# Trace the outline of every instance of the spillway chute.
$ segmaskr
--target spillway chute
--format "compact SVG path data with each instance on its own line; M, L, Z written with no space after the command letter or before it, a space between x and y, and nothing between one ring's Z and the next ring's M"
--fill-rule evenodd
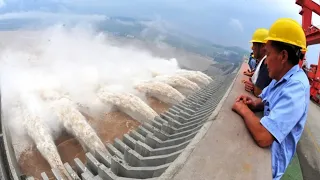
M106 155L109 155L108 151L94 130L89 124L86 120L84 116L79 112L75 103L69 99L65 97L59 97L59 93L52 91L54 92L48 93L42 93L48 95L42 97L45 99L50 99L47 104L57 117L57 118L63 125L65 129L77 139L84 149L91 152L95 154L96 150L98 150ZM52 100L53 98L54 96L54 100Z
M177 90L184 95L187 96L196 91L200 89L200 87L195 83L189 80L188 79L178 75L161 75L155 77L155 80L165 83L171 86Z
M212 80L210 77L208 77L203 73L199 71L194 71L184 70L180 69L175 72L176 75L179 75L188 79L191 81L196 83L201 87L208 85Z
M170 104L176 104L183 101L185 97L184 95L183 95L178 91L169 85L165 83L157 81L144 81L146 82L142 82L135 85L135 89L146 94L148 96L154 97L155 98L163 102Z
M10 81L20 79L21 86L10 89L18 91L36 91L36 95L41 101L41 105L47 114L33 115L33 112L25 112L30 115L29 121L35 121L39 124L29 124L25 125L29 132L29 136L37 139L37 129L46 126L47 130L42 130L39 134L47 134L40 138L49 139L58 144L57 148L52 141L50 148L58 149L57 157L61 156L58 165L53 165L57 158L50 159L52 168L62 167L61 162L67 162L73 166L69 159L78 158L82 161L87 157L87 164L83 166L76 162L76 174L85 178L89 178L86 168L98 170L93 166L103 167L91 160L110 157L109 152L119 158L126 156L126 159L118 162L112 160L112 171L107 170L117 176L127 177L127 168L132 176L142 176L137 178L146 178L152 174L155 176L177 157L171 150L181 151L187 144L184 140L189 141L198 129L188 129L194 122L190 117L206 100L207 94L201 94L201 99L195 96L179 105L190 93L200 89L197 84L180 75L174 75L179 68L176 59L165 59L149 54L141 54L138 49L131 50L105 45L105 39L97 44L90 42L94 38L90 36L84 36L81 32L75 36L65 32L60 37L58 32L51 32L44 35L43 43L36 41L38 32L34 35L34 42L39 54L33 56L33 52L26 51L26 57L19 58L14 56L21 50L17 49L10 53L12 59L27 59L30 54L32 60L20 68L13 67L8 69L20 77L8 76L6 80ZM144 157L126 151L128 145L132 149L135 142L128 138L127 144L121 143L117 146L115 137L119 138L132 131L132 135L142 134L138 138L148 146L142 145ZM34 164L35 173L30 173L40 177L37 167L42 167L47 172L51 171L49 165L40 163L35 158L39 153L32 145L32 156L24 152L21 157L26 159L18 164L22 167ZM168 76L164 81L158 81L152 76L163 75ZM115 107L122 112L112 112L104 107ZM54 129L50 123L57 123L61 127ZM139 173L140 166L146 166L143 171L148 173ZM132 81L132 77L142 81L137 84ZM29 175L29 170L22 168L23 174ZM165 113L173 104L177 104L170 112ZM97 118L91 114L98 114L101 120L97 122ZM143 136L153 133L152 137L147 136L145 143ZM139 127L140 124L152 120L152 122ZM103 142L109 142L108 147L109 153ZM39 145L38 150L46 147ZM86 155L90 154L94 155L90 158ZM192 122L185 123L190 118ZM115 148L121 148L116 153ZM159 119L157 112L162 115ZM26 105L29 109L32 104ZM124 173L115 173L122 170ZM54 130L60 130L56 134ZM95 178L99 178L95 172ZM132 164L136 168L131 168ZM123 139L129 136L125 135ZM185 144L179 145L180 142ZM57 138L53 137L57 134Z
M211 77L204 73L200 71L193 71L184 69L180 69L176 71L176 72L180 73L178 72L183 73L195 73L202 77L204 79L206 79L211 82L212 81L214 80L211 78Z
M108 87L104 87L106 88L101 88L97 93L97 95L103 103L108 104L114 105L116 108L132 117L133 118L142 123L144 122L153 120L158 114L150 107L143 101L138 97L131 93L122 92L118 93L119 92L113 92L108 89Z
M24 107L20 104L16 109L22 115L23 119L22 123L29 137L31 137L37 148L41 154L46 160L52 169L53 168L58 169L66 179L71 179L71 178L64 167L57 149L54 142L53 137L49 128L41 119L39 116L33 113L26 108Z

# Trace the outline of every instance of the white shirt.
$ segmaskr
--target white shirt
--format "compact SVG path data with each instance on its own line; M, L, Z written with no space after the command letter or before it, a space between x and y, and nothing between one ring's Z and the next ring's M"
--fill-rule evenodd
M257 79L258 77L259 71L262 64L266 58L268 56L265 55L261 60L257 66L255 71L251 79L252 79L252 83L255 84L256 84Z

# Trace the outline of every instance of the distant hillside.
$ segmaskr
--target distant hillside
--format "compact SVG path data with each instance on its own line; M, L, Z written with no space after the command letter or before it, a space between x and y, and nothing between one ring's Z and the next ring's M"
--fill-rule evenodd
M106 31L116 36L120 36L158 43L165 43L176 48L183 49L194 53L199 54L205 57L211 58L219 62L227 62L235 64L242 62L242 56L250 53L240 47L233 46L229 47L216 44L212 42L206 40L193 37L174 30L167 27L165 23L160 21L153 21L145 19L136 19L128 17L117 16L115 17L109 17L102 21L97 22L95 25L98 30L102 31ZM55 20L48 21L44 21L33 19L14 19L10 20L0 20L0 30L8 30L27 29L47 27L49 25L56 23ZM78 21L72 21L64 22L66 26L76 24Z
M212 58L219 62L229 62L237 64L242 61L243 55L250 53L240 47L233 46L229 47L216 44L206 40L193 37L189 35L183 34L179 32L175 32L174 30L168 30L162 26L161 22L157 22L153 24L153 22L149 20L137 20L132 18L120 17L113 17L101 23L97 26L100 30L109 32L119 36L124 36L132 38L136 38L141 40L148 41L160 42L165 43L177 48L184 49L184 50L199 54L203 56Z

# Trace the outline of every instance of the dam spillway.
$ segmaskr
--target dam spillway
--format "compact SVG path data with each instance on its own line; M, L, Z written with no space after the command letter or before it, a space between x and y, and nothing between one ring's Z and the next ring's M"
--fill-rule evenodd
M146 122L138 126L135 130L123 135L122 140L116 137L112 143L104 144L112 156L111 158L106 158L98 152L94 156L91 152L86 153L82 162L79 158L75 158L72 163L74 168L68 163L63 164L71 177L83 179L101 178L102 179L116 179L120 177L126 178L141 179L155 178L160 176L174 161L195 136L202 127L217 106L223 96L235 77L235 73L224 77L215 77L213 82L202 88L188 97L182 102L173 106L149 122ZM55 179L61 179L61 174L56 169L52 169ZM47 173L41 173L42 179L48 179ZM13 174L12 177L18 177L20 174ZM32 177L27 178L32 180Z

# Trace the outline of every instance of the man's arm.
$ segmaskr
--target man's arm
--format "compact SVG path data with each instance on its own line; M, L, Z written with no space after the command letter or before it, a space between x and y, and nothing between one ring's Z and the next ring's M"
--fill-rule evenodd
M256 143L261 147L266 147L271 145L274 140L280 143L284 140L287 135L289 134L305 112L306 105L308 100L305 96L306 91L304 87L300 82L296 81L289 84L283 89L280 97L279 97L271 110L267 109L266 111L271 111L261 119L254 114L247 106L245 106L236 112L244 119L244 121L246 126L252 135ZM259 101L257 101L256 107L260 106ZM265 89L261 95L264 96ZM300 101L302 103L296 103Z
M245 107L244 109L237 113L244 119L245 124L247 128L251 134L256 143L261 147L267 147L271 145L274 140L273 136L272 135L265 127L260 124L260 118L255 115L248 107ZM258 104L257 109L260 105L261 106L262 102Z
M238 102L241 101L248 106L249 109L253 111L260 111L264 110L264 104L261 97L255 98L254 99L248 96L244 95L243 95L239 97L238 97L236 101ZM264 94L265 93L261 93L262 98Z
M257 97L262 93L262 89L258 88L260 87L254 85L253 94Z
M255 99L253 105L249 106L251 105L248 106L251 110L256 111L263 111L264 109L264 104L261 98L257 98L256 101Z
M270 145L273 141L274 139L271 133L269 133L267 129L262 126L260 122L260 118L256 116L253 112L254 111L263 111L264 109L264 103L262 99L266 96L268 89L268 87L266 87L259 96L259 97L254 100L250 99L252 98L245 98L243 102L248 105L240 109L242 110L236 110L236 111L244 120L246 126L249 131L257 144L261 147L265 147Z

